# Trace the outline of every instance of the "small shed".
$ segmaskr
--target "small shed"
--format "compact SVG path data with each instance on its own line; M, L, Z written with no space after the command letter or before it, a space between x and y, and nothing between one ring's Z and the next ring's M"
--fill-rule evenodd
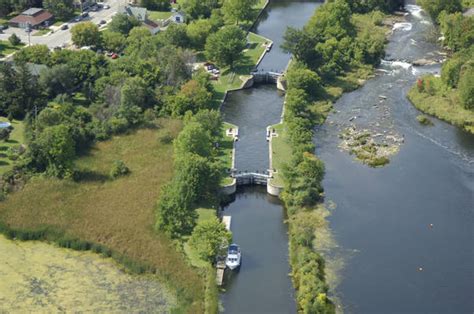
M174 12L172 16L170 18L172 22L177 23L185 23L185 18L186 16L184 12L178 11L176 12Z

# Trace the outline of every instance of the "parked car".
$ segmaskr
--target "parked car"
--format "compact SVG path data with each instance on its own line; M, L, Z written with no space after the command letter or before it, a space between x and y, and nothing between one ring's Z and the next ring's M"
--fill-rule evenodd
M85 12L81 14L81 17L84 18L89 17L89 13L87 12Z
M102 8L106 9L110 9L110 6L106 4L102 6L104 7Z
M107 23L107 21L105 20L100 20L99 24L103 25Z
M111 56L112 59L116 59L120 57L116 54L114 52Z
M80 16L78 17L77 17L73 20L76 22L80 22L82 19L82 17Z
M68 24L63 24L60 29L63 30L67 30L69 28Z
M99 9L97 5L94 5L90 7L90 11L95 12L99 10L97 9Z

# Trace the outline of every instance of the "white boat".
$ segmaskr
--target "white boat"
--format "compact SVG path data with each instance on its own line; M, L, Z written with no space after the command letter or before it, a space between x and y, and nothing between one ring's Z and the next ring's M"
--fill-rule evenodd
M231 244L228 249L228 252L226 260L226 265L229 269L233 270L239 267L240 267L241 261L241 252L240 247L236 244Z

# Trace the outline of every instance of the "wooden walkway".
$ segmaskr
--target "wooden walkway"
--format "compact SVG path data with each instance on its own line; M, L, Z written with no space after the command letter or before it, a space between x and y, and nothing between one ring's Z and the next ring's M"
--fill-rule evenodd
M217 270L216 277L216 283L218 286L222 286L224 278L225 268L226 268L225 261L225 257L218 257L218 260L216 266ZM222 222L225 226L228 231L232 230L231 229L231 216L223 216L222 218Z

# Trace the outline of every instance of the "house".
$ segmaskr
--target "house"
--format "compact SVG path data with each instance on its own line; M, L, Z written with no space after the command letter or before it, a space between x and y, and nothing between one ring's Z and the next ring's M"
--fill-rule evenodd
M118 12L118 13L127 15L135 17L138 21L143 22L144 22L148 19L147 14L147 10L146 8L128 5L124 6L120 6Z
M150 20L146 20L143 24L151 33L153 35L157 34L160 30L159 24L158 24L155 22Z
M54 17L51 13L41 8L30 8L19 15L9 20L9 25L13 27L17 27L25 29L29 27L33 29L37 29L41 27L46 27L52 24Z
M177 23L185 23L185 13L180 11L176 11L178 12L174 12L172 16L170 18L172 22Z

